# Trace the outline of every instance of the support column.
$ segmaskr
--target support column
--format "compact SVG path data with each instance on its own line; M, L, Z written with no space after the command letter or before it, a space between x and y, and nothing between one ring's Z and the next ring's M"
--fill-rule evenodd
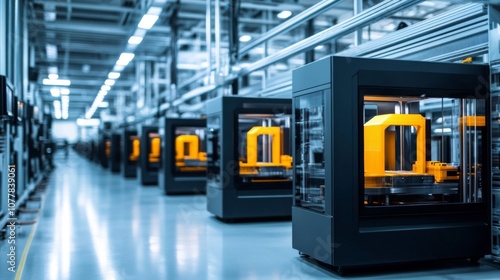
M305 29L305 38L307 38L313 35L314 35L315 30L314 29L314 20L312 19L310 20L308 20ZM314 55L314 49L312 49L310 50L305 52L305 64L307 64L312 62L315 60Z
M211 0L206 0L206 33L206 41L207 63L207 73L208 83L206 84L211 84L212 82L212 70L211 72L212 66L212 40L211 21L212 23L211 14Z
M6 75L6 64L7 66L6 55L7 47L6 40L7 28L6 23L7 23L5 19L7 18L6 13L7 5L7 1L3 0L1 0L0 3L0 20L0 33L0 75Z
M239 31L238 33L239 20L240 0L229 0L229 7L228 11L229 15L228 23L229 33L229 67L230 67L229 71L232 72L232 67L239 62ZM239 79L234 79L231 83L231 95L238 95L239 85Z
M363 10L363 1L361 0L353 0L354 2L354 16L362 12ZM362 42L362 38L363 30L361 29L354 32L354 45L357 46L361 44Z
M497 144L500 139L500 124L498 121L500 109L500 49L499 43L500 41L500 6L489 5L489 22L488 26L489 42L489 51L488 55L490 68L490 81L478 81L482 84L477 86L489 86L490 90L490 98L491 126L490 130L491 134L490 139L490 154L489 154L491 164L490 169L491 191L493 193L484 199L497 202L500 197L500 187L497 186L500 184L499 176L500 178L500 165L498 161L491 160L500 156ZM500 221L500 211L492 204L491 212L492 240L500 238L500 228L493 226ZM500 246L497 241L496 244L492 243L492 255L495 259L500 260ZM495 195L495 200L491 197Z

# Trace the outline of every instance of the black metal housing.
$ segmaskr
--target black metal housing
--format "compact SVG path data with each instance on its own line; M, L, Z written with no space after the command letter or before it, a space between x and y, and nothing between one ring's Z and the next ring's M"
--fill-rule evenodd
M206 189L206 171L200 172L181 173L176 171L175 163L176 149L175 144L176 132L176 128L181 127L206 128L206 120L202 119L191 119L165 118L161 120L160 124L161 150L162 151L161 155L159 177L159 187L166 195L175 194L204 194Z
M151 140L149 136L150 133L158 133L158 126L142 126L141 130L140 141L140 162L139 177L142 185L158 185L158 177L159 163L153 163L149 161L149 155L151 151Z
M320 93L324 101L324 128L325 204L324 213L300 207L295 199L292 212L293 248L321 262L341 268L371 265L456 258L478 258L490 253L490 176L483 175L483 201L479 203L463 203L432 205L406 205L402 207L380 207L376 209L369 209L363 205L364 160L363 155L363 94L369 91L378 95L398 96L402 91L407 96L419 96L423 94L440 97L466 96L470 98L484 99L489 109L489 71L487 66L444 63L422 62L353 58L332 56L307 65L293 71L293 100L295 109L300 97ZM295 128L293 138L294 164L298 165L300 140ZM489 132L490 114L488 108L486 114L485 147L490 147ZM483 174L489 174L490 156L485 156L483 166ZM294 121L298 112L294 111Z
M136 130L124 130L122 137L122 153L123 157L122 162L122 168L123 174L125 178L136 178L137 176L138 160L136 161L130 161L129 156L132 152L132 141L131 137L137 136L138 135Z
M236 134L238 122L238 113L263 114L291 113L291 99L251 98L245 98L234 96L224 96L207 102L207 208L209 212L222 219L264 218L275 217L287 217L291 216L292 194L292 182L257 182L244 186L238 180L239 161L237 152L238 138Z
M109 160L110 164L110 170L115 173L119 173L121 168L121 138L120 140L121 135L117 133L113 133L111 136L111 141L110 156Z

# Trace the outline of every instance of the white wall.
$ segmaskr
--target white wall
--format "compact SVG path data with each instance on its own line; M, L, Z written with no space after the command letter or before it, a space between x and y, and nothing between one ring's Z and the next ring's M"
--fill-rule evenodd
M60 139L65 139L69 141L69 143L73 143L77 141L78 139L78 126L76 125L76 121L54 120L52 126L52 135L55 140Z

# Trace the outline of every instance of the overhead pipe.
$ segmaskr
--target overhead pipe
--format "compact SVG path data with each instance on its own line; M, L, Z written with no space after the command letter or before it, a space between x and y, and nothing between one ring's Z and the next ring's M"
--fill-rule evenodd
M221 71L221 54L220 50L221 44L221 27L220 6L220 0L215 0L214 5L214 22L215 44L215 69L216 67L215 75L216 83Z
M341 23L327 29L292 45L276 53L262 59L242 69L235 75L231 75L226 79L224 84L230 83L235 79L247 75L252 72L258 70L278 61L295 55L312 48L319 44L323 43L335 38L344 36L351 33L364 26L392 14L410 7L425 0L409 0L405 1L393 0L387 0ZM206 93L206 91L197 91L195 95L189 97L192 98ZM177 101L177 103L188 100L184 97L182 101ZM221 86L220 83L217 87Z
M256 47L266 41L278 35L286 32L302 24L306 21L315 17L325 12L325 10L330 8L335 5L343 1L344 0L323 0L315 5L293 17L289 19L283 23L273 28L241 48L240 53L240 57L247 53L252 49Z
M209 77L209 82L210 84L210 80L212 68L212 55L211 51L212 47L211 30L211 0L206 0L206 41L207 61L207 69L206 76ZM199 76L202 77L204 76Z
M424 1L422 0L408 0L404 1L398 0L387 0L345 21L318 33L310 37L298 42L256 62L242 69L239 73L240 76L245 75L270 65L276 62L293 56L333 39L347 35L371 23L376 21L402 10L403 10Z

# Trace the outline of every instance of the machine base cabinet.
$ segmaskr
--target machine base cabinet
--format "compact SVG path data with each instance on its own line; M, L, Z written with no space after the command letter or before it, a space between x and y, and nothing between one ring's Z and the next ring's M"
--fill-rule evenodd
M291 128L291 99L278 99L246 98L225 96L208 102L207 106L207 207L209 212L222 219L268 218L275 217L290 217L293 198L292 187Z
M292 214L293 248L321 262L340 268L344 268L408 262L463 258L478 259L491 252L491 239L490 128L489 91L480 83L489 77L488 66L479 65L350 58L332 56L301 67L293 72L293 116L294 204Z
M205 194L206 185L206 120L200 119L191 119L165 118L161 121L159 132L162 140L161 144L162 156L161 160L162 164L159 173L159 187L166 195L177 194Z

